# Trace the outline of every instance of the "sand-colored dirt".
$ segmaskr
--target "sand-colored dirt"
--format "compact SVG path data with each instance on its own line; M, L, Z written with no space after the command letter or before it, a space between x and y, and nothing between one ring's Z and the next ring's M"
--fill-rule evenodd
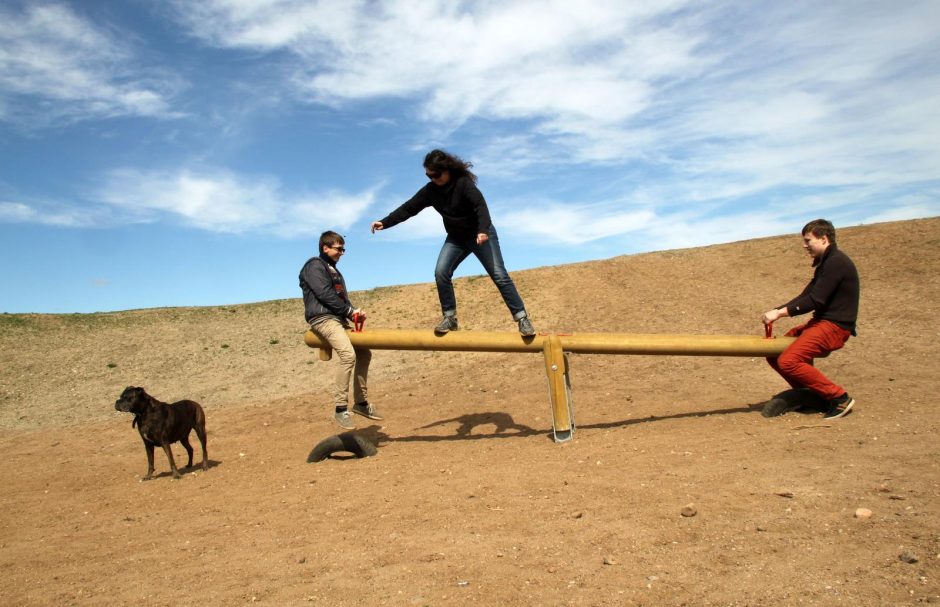
M855 261L863 278L859 337L818 365L857 399L856 411L840 421L799 413L764 419L758 404L786 386L759 358L571 356L577 429L573 442L555 445L541 355L530 354L375 352L370 397L388 419L360 424L360 431L378 444L377 457L304 462L313 445L340 430L331 422L327 383L333 367L304 345L300 299L215 308L147 310L95 315L0 315L0 605L912 605L940 602L940 443L938 439L940 256L940 218L840 229L839 244ZM796 294L813 273L795 235L513 273L539 331L735 334L760 334L759 314ZM142 483L147 458L130 416L113 411L114 401L126 385L141 385L160 400L195 399L207 410L211 467L171 480L164 454L156 452L157 479ZM431 328L439 316L433 284L419 284L352 294L370 314L366 328ZM493 284L484 276L457 281L461 325L466 330L515 330ZM776 328L780 334L799 319L784 319ZM855 518L859 507L871 510L871 518Z

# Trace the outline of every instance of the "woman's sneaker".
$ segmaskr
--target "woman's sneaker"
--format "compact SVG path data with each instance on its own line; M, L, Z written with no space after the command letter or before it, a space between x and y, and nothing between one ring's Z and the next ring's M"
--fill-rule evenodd
M456 316L445 315L440 323L435 327L434 332L440 334L446 333L452 331L458 330L458 322Z
M845 394L830 401L830 405L828 410L824 416L824 419L833 419L840 418L848 414L854 405L854 399L851 398L847 392Z
M518 325L520 333L523 336L528 337L536 335L536 332L531 322L527 316L518 319Z

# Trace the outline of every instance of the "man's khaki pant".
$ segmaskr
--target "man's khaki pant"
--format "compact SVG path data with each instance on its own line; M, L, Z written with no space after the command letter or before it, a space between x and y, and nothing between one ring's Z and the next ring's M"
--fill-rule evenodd
M349 385L352 379L354 404L361 403L368 400L367 378L372 355L370 350L363 348L353 348L344 326L334 318L326 317L315 321L310 328L320 339L329 343L339 362L333 387L334 404L338 407L348 406Z

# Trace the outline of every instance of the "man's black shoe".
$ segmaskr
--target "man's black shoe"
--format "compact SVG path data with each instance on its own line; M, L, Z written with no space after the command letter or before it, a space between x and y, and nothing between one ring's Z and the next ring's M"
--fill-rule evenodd
M854 399L851 398L847 392L845 394L830 401L830 405L828 410L823 419L835 419L840 418L848 414L854 405Z

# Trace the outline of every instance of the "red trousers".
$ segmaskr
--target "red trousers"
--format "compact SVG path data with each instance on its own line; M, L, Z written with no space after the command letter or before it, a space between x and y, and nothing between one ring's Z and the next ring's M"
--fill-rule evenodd
M796 341L789 346L778 357L768 357L767 361L794 389L809 388L829 401L846 393L845 389L835 384L813 366L813 359L826 356L831 352L842 348L852 333L830 321L813 319L807 323L793 328L785 334L789 337L797 337Z

